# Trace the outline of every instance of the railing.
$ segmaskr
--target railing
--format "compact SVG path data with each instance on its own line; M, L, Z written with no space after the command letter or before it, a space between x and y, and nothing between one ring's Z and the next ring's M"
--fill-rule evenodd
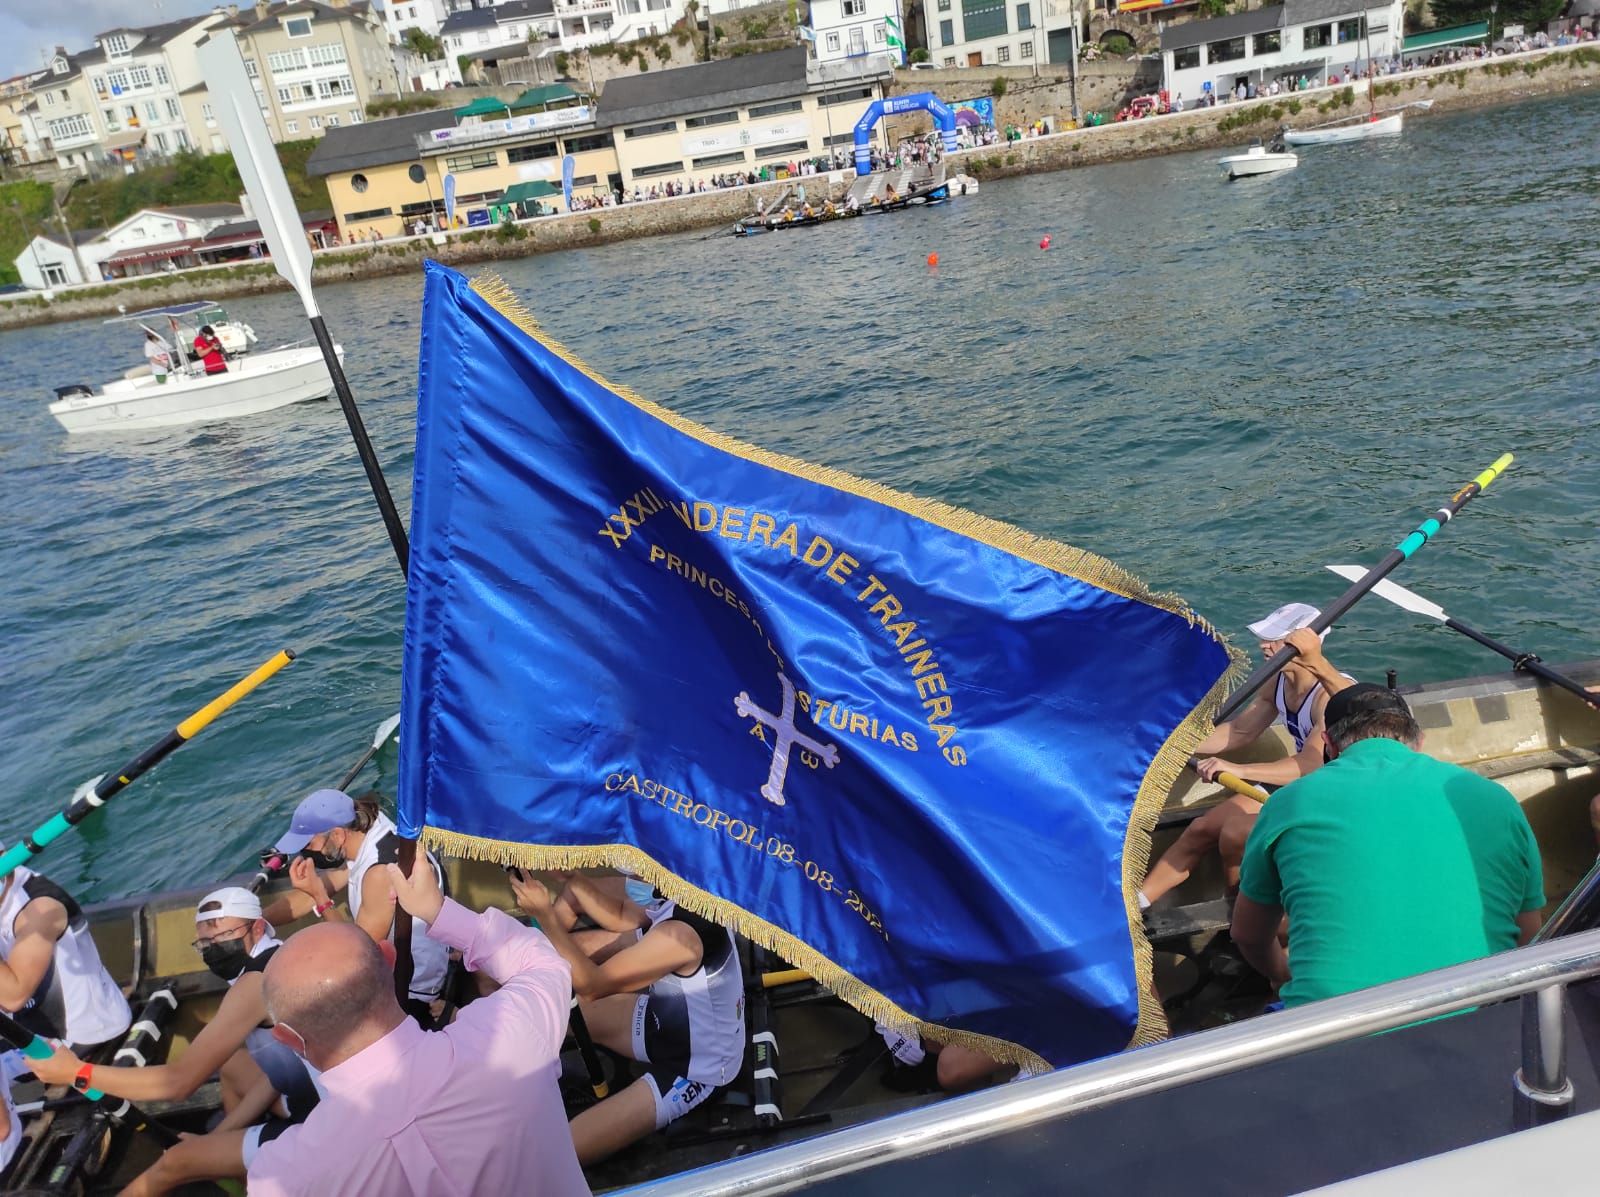
M874 1121L800 1143L628 1189L629 1197L750 1197L791 1192L817 1182L1017 1131L1032 1126L1499 1000L1531 994L1525 1013L1523 1067L1513 1079L1519 1127L1566 1115L1573 1093L1565 1074L1563 1017L1565 985L1600 976L1600 930L1589 931L1191 1036Z

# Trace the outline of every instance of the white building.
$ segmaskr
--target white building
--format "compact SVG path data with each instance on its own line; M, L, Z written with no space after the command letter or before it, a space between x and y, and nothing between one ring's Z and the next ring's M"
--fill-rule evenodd
M1333 72L1344 78L1351 69L1362 70L1369 57L1381 62L1401 54L1403 0L1363 8L1363 0L1287 0L1282 4L1169 27L1161 35L1164 87L1190 105L1210 91L1222 96L1235 93L1240 84L1260 90L1276 82L1304 78L1313 83L1323 84Z
M507 0L503 3L467 7L459 4L444 21L440 33L447 59L454 61L459 55L483 56L489 50L517 47L537 38L544 42L535 52L571 51L606 42L625 42L644 36L664 34L685 15L684 0Z
M449 13L445 0L383 0L383 19L391 42L402 42L406 29L417 28L432 36L437 36Z
M194 51L210 29L223 23L228 16L221 9L197 18L191 17L152 27L118 27L98 35L95 50L76 57L87 78L97 109L104 153L130 169L145 156L163 157L199 146L199 139L187 120L181 93L202 81Z
M44 290L98 280L98 271L70 248L62 234L39 234L34 237L13 261L23 286L33 290ZM101 230L74 230L73 238L80 250L99 236ZM86 279L84 269L94 270L94 279Z
M924 0L931 63L945 67L977 67L993 65L1027 66L1051 62L1070 63L1073 43L1071 27L1076 8L1064 0Z
M899 50L891 50L888 44L890 20L903 31L904 23L900 0L810 0L810 19L816 59L823 63L872 54L893 53L896 61L900 60Z

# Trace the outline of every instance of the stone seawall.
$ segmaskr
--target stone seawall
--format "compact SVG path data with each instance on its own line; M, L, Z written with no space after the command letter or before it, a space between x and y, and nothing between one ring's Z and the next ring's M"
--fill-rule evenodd
M493 229L457 231L443 238L421 237L320 252L316 255L315 278L324 282L358 280L414 271L424 257L459 266L648 236L727 226L792 185L782 181L524 222L510 236ZM951 156L951 171L965 170L983 179L1057 170L1146 155L1246 144L1253 137L1267 137L1280 123L1301 127L1365 110L1366 96L1343 87L1322 89L980 148ZM1600 48L1586 44L1401 75L1378 83L1378 106L1393 107L1423 100L1433 101L1431 110L1411 109L1408 120L1600 85ZM0 329L89 317L203 297L217 299L285 289L269 264L256 262L144 277L119 284L62 289L49 301L38 295L0 296ZM818 197L828 182L826 175L802 179L812 197Z

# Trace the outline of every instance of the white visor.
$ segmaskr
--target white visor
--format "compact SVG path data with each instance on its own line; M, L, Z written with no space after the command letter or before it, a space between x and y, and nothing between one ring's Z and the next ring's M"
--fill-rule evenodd
M1292 631L1307 627L1319 617L1320 611L1311 605L1300 603L1289 603L1280 607L1261 620L1247 625L1249 631L1261 641L1281 641Z
M209 894L197 905L196 924L230 917L258 920L263 917L260 901L255 894L242 887L225 887Z

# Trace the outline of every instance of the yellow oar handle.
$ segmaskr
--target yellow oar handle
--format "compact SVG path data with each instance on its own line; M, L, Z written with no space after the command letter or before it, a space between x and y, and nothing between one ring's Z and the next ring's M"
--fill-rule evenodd
M1253 784L1227 772L1219 772L1213 780L1217 783L1239 795L1263 802L1270 796L1263 790Z
M176 733L183 740L191 739L224 712L294 660L295 656L292 650L285 649L278 653L224 693L211 701L177 725Z
M1489 467L1474 479L1480 489L1487 488L1514 460L1513 454L1507 453L1499 458Z
M787 984L812 980L812 975L802 969L792 969L763 973L761 979L763 988L769 989Z

